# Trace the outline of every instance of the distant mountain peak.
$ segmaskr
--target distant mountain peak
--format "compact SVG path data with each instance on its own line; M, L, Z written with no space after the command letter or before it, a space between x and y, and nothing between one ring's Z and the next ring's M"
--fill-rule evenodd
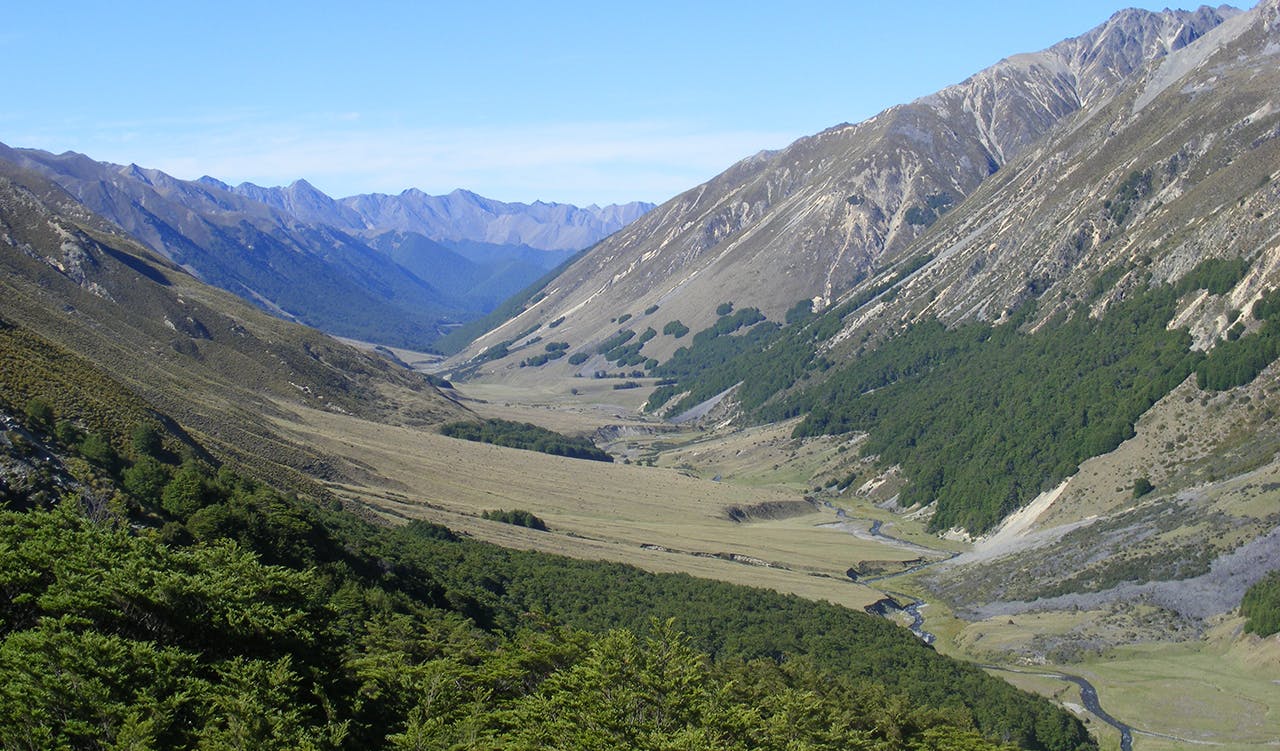
M232 187L224 182L208 175L204 175L197 179L195 182L199 184L227 191L231 191Z

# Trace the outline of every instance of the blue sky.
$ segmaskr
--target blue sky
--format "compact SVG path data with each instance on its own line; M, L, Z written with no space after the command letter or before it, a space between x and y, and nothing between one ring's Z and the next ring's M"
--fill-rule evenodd
M460 187L505 201L560 201L581 204L666 199L713 176L741 158L842 122L855 122L958 81L1012 53L1037 50L1098 25L1123 5L1123 0L1076 0L1070 3L896 2L681 3L283 2L124 2L16 2L3 13L0 44L6 67L0 141L15 146L79 151L99 160L155 167L187 180L207 174L231 183L285 184L302 177L333 196L417 188L436 195Z

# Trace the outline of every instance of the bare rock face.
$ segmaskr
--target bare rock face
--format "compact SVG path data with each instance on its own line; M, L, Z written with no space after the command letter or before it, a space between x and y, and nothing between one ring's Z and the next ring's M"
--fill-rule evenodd
M997 173L1064 122L1101 109L1140 72L1153 62L1189 45L1238 12L1228 8L1202 8L1194 12L1125 10L1090 32L1040 52L1011 57L961 83L858 124L837 126L775 152L762 152L736 164L716 178L669 201L606 240L548 287L546 299L463 353L463 359L523 331L564 318L555 335L579 345L601 341L615 331L614 319L659 305L655 328L677 318L696 330L714 321L716 304L726 301L759 308L776 321L796 302L810 299L819 310L860 281L907 256L933 225ZM680 344L663 336L646 347L647 355L666 357Z

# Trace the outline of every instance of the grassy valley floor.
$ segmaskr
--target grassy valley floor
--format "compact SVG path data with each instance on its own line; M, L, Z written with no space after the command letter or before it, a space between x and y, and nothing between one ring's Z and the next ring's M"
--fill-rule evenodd
M655 571L683 571L699 576L762 587L859 608L881 599L879 591L852 582L844 572L859 560L906 560L918 557L919 552L826 525L837 521L834 509L812 505L791 488L713 482L676 469L576 460L448 438L418 429L386 426L334 413L294 409L296 418L276 423L281 430L326 452L347 458L346 478L330 485L339 496L366 504L387 517L426 519L498 544L591 559L608 559ZM484 510L528 510L544 520L551 531L541 532L481 519ZM777 517L733 521L728 512L732 509L784 509Z

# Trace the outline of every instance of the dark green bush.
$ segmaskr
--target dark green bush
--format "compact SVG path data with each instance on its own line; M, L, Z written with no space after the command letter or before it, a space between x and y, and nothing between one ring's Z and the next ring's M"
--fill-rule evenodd
M547 531L545 523L538 517L530 512L523 510L487 510L482 513L482 518L541 531Z
M677 319L669 322L663 327L663 334L678 339L689 333L690 329Z

